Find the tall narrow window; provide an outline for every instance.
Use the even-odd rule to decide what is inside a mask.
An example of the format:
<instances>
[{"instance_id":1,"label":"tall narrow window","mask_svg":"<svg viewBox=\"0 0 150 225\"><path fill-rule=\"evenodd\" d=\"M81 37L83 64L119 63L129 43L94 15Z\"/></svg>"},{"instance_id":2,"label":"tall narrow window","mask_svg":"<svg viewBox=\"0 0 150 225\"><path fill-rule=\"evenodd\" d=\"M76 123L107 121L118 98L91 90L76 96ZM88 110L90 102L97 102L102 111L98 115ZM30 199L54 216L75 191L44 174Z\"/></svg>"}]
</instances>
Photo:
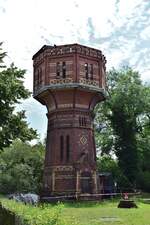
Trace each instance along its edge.
<instances>
[{"instance_id":1,"label":"tall narrow window","mask_svg":"<svg viewBox=\"0 0 150 225\"><path fill-rule=\"evenodd\" d=\"M93 64L90 64L90 79L93 80Z\"/></svg>"},{"instance_id":2,"label":"tall narrow window","mask_svg":"<svg viewBox=\"0 0 150 225\"><path fill-rule=\"evenodd\" d=\"M62 136L60 136L60 160L63 161L64 155L64 137Z\"/></svg>"},{"instance_id":3,"label":"tall narrow window","mask_svg":"<svg viewBox=\"0 0 150 225\"><path fill-rule=\"evenodd\" d=\"M42 68L40 68L40 73L39 71L40 76L39 79L39 83L42 84Z\"/></svg>"},{"instance_id":4,"label":"tall narrow window","mask_svg":"<svg viewBox=\"0 0 150 225\"><path fill-rule=\"evenodd\" d=\"M90 79L93 80L93 64L91 64L85 63L84 68L85 66L85 75L86 79Z\"/></svg>"},{"instance_id":5,"label":"tall narrow window","mask_svg":"<svg viewBox=\"0 0 150 225\"><path fill-rule=\"evenodd\" d=\"M66 78L66 62L63 62L62 65L62 77L65 78Z\"/></svg>"},{"instance_id":6,"label":"tall narrow window","mask_svg":"<svg viewBox=\"0 0 150 225\"><path fill-rule=\"evenodd\" d=\"M84 126L84 117L82 117L82 126Z\"/></svg>"},{"instance_id":7,"label":"tall narrow window","mask_svg":"<svg viewBox=\"0 0 150 225\"><path fill-rule=\"evenodd\" d=\"M37 71L37 85L39 85L39 68Z\"/></svg>"},{"instance_id":8,"label":"tall narrow window","mask_svg":"<svg viewBox=\"0 0 150 225\"><path fill-rule=\"evenodd\" d=\"M88 63L85 63L84 68L85 66L85 76L87 80L88 78Z\"/></svg>"},{"instance_id":9,"label":"tall narrow window","mask_svg":"<svg viewBox=\"0 0 150 225\"><path fill-rule=\"evenodd\" d=\"M56 69L57 77L60 77L60 62L57 62Z\"/></svg>"},{"instance_id":10,"label":"tall narrow window","mask_svg":"<svg viewBox=\"0 0 150 225\"><path fill-rule=\"evenodd\" d=\"M69 161L70 155L70 138L68 134L66 137L66 160Z\"/></svg>"},{"instance_id":11,"label":"tall narrow window","mask_svg":"<svg viewBox=\"0 0 150 225\"><path fill-rule=\"evenodd\" d=\"M37 85L39 85L39 69L37 69Z\"/></svg>"},{"instance_id":12,"label":"tall narrow window","mask_svg":"<svg viewBox=\"0 0 150 225\"><path fill-rule=\"evenodd\" d=\"M84 126L86 126L86 118L84 116Z\"/></svg>"},{"instance_id":13,"label":"tall narrow window","mask_svg":"<svg viewBox=\"0 0 150 225\"><path fill-rule=\"evenodd\" d=\"M79 126L82 126L82 119L83 118L79 117Z\"/></svg>"}]
</instances>

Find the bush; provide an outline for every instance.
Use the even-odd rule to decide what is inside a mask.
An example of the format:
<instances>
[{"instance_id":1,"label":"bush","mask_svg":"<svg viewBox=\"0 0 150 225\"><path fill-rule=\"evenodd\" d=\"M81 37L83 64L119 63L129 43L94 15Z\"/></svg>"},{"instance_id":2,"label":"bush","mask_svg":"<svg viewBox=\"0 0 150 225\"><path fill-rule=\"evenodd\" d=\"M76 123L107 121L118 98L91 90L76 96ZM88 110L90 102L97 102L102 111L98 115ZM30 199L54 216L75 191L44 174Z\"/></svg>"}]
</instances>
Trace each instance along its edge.
<instances>
[{"instance_id":1,"label":"bush","mask_svg":"<svg viewBox=\"0 0 150 225\"><path fill-rule=\"evenodd\" d=\"M42 144L38 144L34 146L29 145L31 144L20 142L22 141L15 141L12 146L8 148L6 148L1 152L0 153L0 193L5 194L19 192L33 192L38 193L41 185L43 169L44 161L44 147Z\"/></svg>"},{"instance_id":2,"label":"bush","mask_svg":"<svg viewBox=\"0 0 150 225\"><path fill-rule=\"evenodd\" d=\"M6 217L7 217L9 221L8 225L14 225L14 220L17 220L18 225L68 225L75 225L74 221L70 218L63 217L62 214L63 205L62 203L58 203L58 204L54 206L46 204L42 205L38 207L34 207L29 205L25 205L22 203L15 202L14 200L9 200L2 198L0 200L1 205L0 211L1 217L1 224L7 224L6 221ZM3 218L4 221L2 221Z\"/></svg>"}]
</instances>

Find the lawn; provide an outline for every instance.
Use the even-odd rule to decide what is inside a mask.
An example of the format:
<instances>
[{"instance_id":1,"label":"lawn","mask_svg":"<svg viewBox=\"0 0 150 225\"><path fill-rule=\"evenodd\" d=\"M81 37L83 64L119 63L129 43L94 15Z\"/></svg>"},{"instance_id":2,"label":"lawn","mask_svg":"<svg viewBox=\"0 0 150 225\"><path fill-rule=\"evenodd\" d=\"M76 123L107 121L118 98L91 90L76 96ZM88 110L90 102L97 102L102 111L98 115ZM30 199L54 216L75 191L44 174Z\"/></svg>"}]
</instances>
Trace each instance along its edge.
<instances>
[{"instance_id":1,"label":"lawn","mask_svg":"<svg viewBox=\"0 0 150 225\"><path fill-rule=\"evenodd\" d=\"M98 203L91 202L91 203L85 202L87 203L67 203L55 205L51 204L37 207L26 205L2 198L0 201L3 206L23 218L23 220L27 222L22 224L37 225L108 225L106 224L113 225L150 225L150 204L143 203L139 200L136 201L138 208L128 209L123 209L117 208L118 202L120 200L109 201L105 201Z\"/></svg>"},{"instance_id":2,"label":"lawn","mask_svg":"<svg viewBox=\"0 0 150 225\"><path fill-rule=\"evenodd\" d=\"M117 208L118 202L116 201L114 202L107 202L95 204L84 204L74 205L76 204L69 204L69 206L65 205L65 206L62 212L63 216L67 216L68 214L72 217L79 223L76 224L85 225L107 225L105 224L114 225L120 224L123 225L150 225L150 204L138 203L137 202L138 208L130 209L123 209Z\"/></svg>"}]
</instances>

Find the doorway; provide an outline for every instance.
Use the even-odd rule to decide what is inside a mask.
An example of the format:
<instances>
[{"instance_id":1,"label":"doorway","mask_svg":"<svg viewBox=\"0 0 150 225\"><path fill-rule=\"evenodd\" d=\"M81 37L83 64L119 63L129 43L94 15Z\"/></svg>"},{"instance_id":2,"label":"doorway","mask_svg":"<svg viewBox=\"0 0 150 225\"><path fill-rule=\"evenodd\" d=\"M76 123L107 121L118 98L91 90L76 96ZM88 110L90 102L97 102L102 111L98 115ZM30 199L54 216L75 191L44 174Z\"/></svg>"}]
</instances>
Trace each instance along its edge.
<instances>
[{"instance_id":1,"label":"doorway","mask_svg":"<svg viewBox=\"0 0 150 225\"><path fill-rule=\"evenodd\" d=\"M91 173L89 172L82 172L81 177L81 193L92 193L91 177Z\"/></svg>"}]
</instances>

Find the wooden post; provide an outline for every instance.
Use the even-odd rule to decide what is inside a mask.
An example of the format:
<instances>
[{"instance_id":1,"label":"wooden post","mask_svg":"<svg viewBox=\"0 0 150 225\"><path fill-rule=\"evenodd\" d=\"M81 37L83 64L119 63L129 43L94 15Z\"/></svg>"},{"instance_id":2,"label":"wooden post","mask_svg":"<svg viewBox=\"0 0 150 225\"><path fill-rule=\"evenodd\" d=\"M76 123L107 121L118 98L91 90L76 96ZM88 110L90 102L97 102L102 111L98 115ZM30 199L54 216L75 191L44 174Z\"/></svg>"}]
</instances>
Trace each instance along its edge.
<instances>
[{"instance_id":1,"label":"wooden post","mask_svg":"<svg viewBox=\"0 0 150 225\"><path fill-rule=\"evenodd\" d=\"M78 199L79 187L79 183L80 175L80 171L77 171L76 176L76 199Z\"/></svg>"},{"instance_id":2,"label":"wooden post","mask_svg":"<svg viewBox=\"0 0 150 225\"><path fill-rule=\"evenodd\" d=\"M55 191L55 171L52 171L52 192Z\"/></svg>"},{"instance_id":3,"label":"wooden post","mask_svg":"<svg viewBox=\"0 0 150 225\"><path fill-rule=\"evenodd\" d=\"M93 177L95 189L95 193L98 193L97 182L97 175L95 170L93 173Z\"/></svg>"}]
</instances>

